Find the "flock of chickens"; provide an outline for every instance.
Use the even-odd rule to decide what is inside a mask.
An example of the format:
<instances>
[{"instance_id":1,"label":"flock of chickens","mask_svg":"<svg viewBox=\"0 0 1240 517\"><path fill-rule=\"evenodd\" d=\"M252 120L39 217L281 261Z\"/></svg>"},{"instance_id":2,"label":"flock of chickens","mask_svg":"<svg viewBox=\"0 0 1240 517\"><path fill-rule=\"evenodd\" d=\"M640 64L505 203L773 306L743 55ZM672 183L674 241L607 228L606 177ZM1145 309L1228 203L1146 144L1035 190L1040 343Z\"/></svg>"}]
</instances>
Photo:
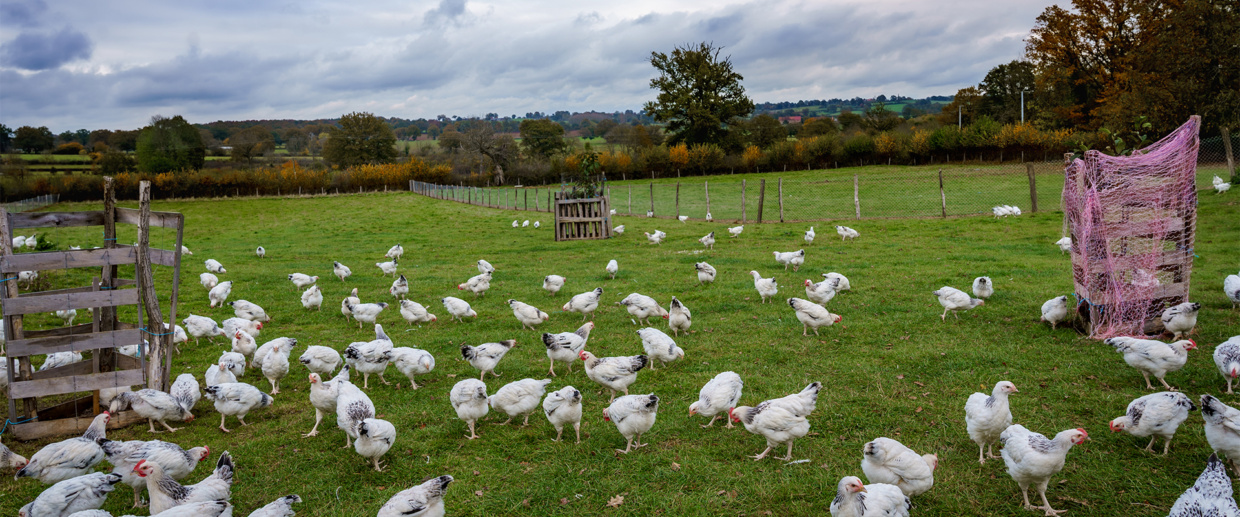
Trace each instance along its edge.
<instances>
[{"instance_id":1,"label":"flock of chickens","mask_svg":"<svg viewBox=\"0 0 1240 517\"><path fill-rule=\"evenodd\" d=\"M51 486L18 512L23 517L63 516L96 517L111 515L98 509L119 481L133 488L135 507L142 505L141 490L147 489L151 516L230 516L234 460L227 450L219 456L213 471L196 485L181 484L210 453L207 447L186 448L160 440L115 442L106 438L107 411L80 437L48 445L26 460L0 444L0 465ZM229 305L236 316L221 322L192 313L172 329L175 344L224 336L232 347L204 372L205 389L192 374L179 375L168 390L104 390L100 397L114 411L127 408L170 432L177 431L168 422L193 422L193 409L204 393L220 416L220 431L228 433L227 418L234 415L244 427L246 414L272 405L282 380L290 374L296 339L282 336L259 346L256 339L271 318L261 306L244 299L230 301L232 282L218 280L228 270L211 258L200 277L211 307ZM315 424L305 437L316 436L323 417L334 414L347 443L377 471L397 438L397 427L382 418L366 392L371 374L387 385L384 375L390 364L417 389L415 377L435 370L435 357L423 349L396 346L377 319L389 303L361 301L356 288L341 303L341 313L360 325L373 325L375 340L352 342L341 352L327 346L309 346L297 360L307 369ZM656 394L628 394L641 371L684 359L685 353L675 340L693 324L690 309L674 296L666 310L652 297L634 292L615 302L633 316L645 354L599 358L586 348L605 289L601 287L572 296L561 310L581 314L583 323L576 331L541 335L552 377L557 377L556 362L565 364L568 375L579 360L586 377L612 394L603 415L627 441L622 455L647 445L641 439L656 423L660 400ZM1067 429L1050 438L1013 423L1009 395L1019 391L1010 381L1000 381L990 394L973 393L964 404L967 435L979 446L979 462L1000 457L1021 490L1024 506L1056 516L1045 495L1050 478L1063 468L1069 449L1090 439L1085 429ZM580 444L583 392L570 384L550 391L552 379L520 379L490 391L485 381L517 344L515 340L460 346L461 357L480 373L455 384L447 397L472 439L477 438L476 423L492 410L528 425L530 415L539 409L556 430L556 442L570 425ZM915 497L933 488L937 455L920 455L896 440L881 436L864 445L861 466L869 485L852 476L841 478L830 511L833 516L908 516ZM720 417L764 438L766 447L754 460L786 447L782 460L791 460L794 440L807 436L822 384L815 381L796 393L746 406L740 404L745 383L737 373L725 370L703 385L688 414L709 417L708 428ZM1125 415L1110 421L1110 429L1138 436L1164 440L1164 456L1177 429L1198 406L1166 383L1164 376L1183 367L1196 342L1121 337L1106 340L1150 383L1151 374L1169 390L1140 397L1129 404ZM1239 515L1221 459L1212 455L1200 480L1177 501L1171 515ZM842 321L823 306L852 285L844 275L829 271L821 282L804 281L805 298L787 298L805 334ZM1209 395L1199 397L1209 444L1240 472L1240 412ZM398 493L379 510L378 516L444 516L443 496L453 477L443 475ZM388 292L399 304L401 318L410 324L439 321L426 307L407 298L409 282L397 269L405 249L397 244L374 267L395 278ZM980 306L995 293L990 277L977 277L970 294L947 285L933 292L944 309L941 318ZM1177 339L1193 330L1200 304L1186 303L1165 310L1160 328ZM1214 359L1232 394L1232 383L1240 377L1240 339L1239 335L1215 348ZM306 309L319 309L324 301L317 277L298 272L287 275ZM505 302L522 328L534 330L551 316L533 305L511 298ZM457 287L483 298L497 270L481 259L476 264L479 273ZM1053 327L1070 318L1066 295L1044 303L1041 317ZM459 321L479 315L465 299L447 296L439 300L447 314ZM292 505L302 500L289 494L250 514L254 516L293 516ZM763 304L778 295L778 283L755 270L749 272ZM803 250L772 253L777 264L797 271L805 262ZM718 271L705 261L694 265L699 284L714 283ZM261 373L271 386L270 394L242 380L247 368ZM541 286L554 297L566 284L566 277L547 274ZM1223 284L1229 298L1240 304L1240 275L1230 275ZM343 282L354 273L337 261L332 273ZM844 240L859 238L857 230L837 225L837 234ZM650 318L665 318L674 337L651 325ZM75 361L75 357L49 357L44 367ZM645 233L652 245L662 243L665 232ZM1038 490L1042 506L1029 503L1029 487ZM113 466L111 473L92 472L104 459ZM613 259L604 268L613 279L620 269ZM698 240L709 249L715 245L713 232ZM811 244L817 235L811 226L803 238ZM739 237L744 227L728 228L731 237ZM1055 244L1068 250L1072 242L1066 237ZM1002 444L1001 457L992 452L995 442ZM259 246L254 253L261 259L267 251ZM352 383L360 372L364 386ZM135 346L121 353L141 353Z\"/></svg>"}]
</instances>

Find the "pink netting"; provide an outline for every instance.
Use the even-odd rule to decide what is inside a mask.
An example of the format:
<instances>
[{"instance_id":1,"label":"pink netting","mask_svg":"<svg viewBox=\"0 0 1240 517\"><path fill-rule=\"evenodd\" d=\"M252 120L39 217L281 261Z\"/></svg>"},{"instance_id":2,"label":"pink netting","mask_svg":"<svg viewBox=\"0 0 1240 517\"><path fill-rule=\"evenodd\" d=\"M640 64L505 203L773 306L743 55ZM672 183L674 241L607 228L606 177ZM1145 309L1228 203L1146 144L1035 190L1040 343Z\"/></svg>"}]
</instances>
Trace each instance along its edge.
<instances>
[{"instance_id":1,"label":"pink netting","mask_svg":"<svg viewBox=\"0 0 1240 517\"><path fill-rule=\"evenodd\" d=\"M1079 315L1086 319L1091 337L1099 339L1123 335L1140 335L1145 322L1160 315L1166 304L1178 304L1187 300L1193 255L1197 198L1195 181L1200 118L1194 115L1189 121L1161 140L1128 156L1113 157L1094 151L1086 152L1084 158L1072 161L1066 168L1063 202L1067 229L1072 240L1073 277Z\"/></svg>"}]
</instances>

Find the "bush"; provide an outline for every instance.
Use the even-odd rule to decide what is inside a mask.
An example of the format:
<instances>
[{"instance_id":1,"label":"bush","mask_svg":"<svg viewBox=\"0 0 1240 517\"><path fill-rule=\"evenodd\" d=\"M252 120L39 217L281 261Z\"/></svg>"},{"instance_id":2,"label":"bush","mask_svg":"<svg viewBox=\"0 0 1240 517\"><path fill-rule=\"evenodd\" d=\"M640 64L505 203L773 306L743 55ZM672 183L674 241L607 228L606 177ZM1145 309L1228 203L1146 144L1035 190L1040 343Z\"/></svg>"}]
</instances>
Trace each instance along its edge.
<instances>
[{"instance_id":1,"label":"bush","mask_svg":"<svg viewBox=\"0 0 1240 517\"><path fill-rule=\"evenodd\" d=\"M873 138L864 133L857 133L845 139L843 145L841 161L862 163L867 159L874 161L875 146Z\"/></svg>"},{"instance_id":2,"label":"bush","mask_svg":"<svg viewBox=\"0 0 1240 517\"><path fill-rule=\"evenodd\" d=\"M70 142L58 146L53 152L53 154L62 155L75 155L82 154L85 149L79 142Z\"/></svg>"}]
</instances>

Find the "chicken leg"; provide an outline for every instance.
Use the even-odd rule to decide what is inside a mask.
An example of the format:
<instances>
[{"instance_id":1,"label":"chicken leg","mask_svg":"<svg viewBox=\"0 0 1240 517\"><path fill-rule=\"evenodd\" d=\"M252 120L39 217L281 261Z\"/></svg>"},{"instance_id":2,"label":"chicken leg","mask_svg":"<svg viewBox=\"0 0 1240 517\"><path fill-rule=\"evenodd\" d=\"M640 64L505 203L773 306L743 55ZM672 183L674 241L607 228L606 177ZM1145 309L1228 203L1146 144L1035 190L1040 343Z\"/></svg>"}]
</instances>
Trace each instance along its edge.
<instances>
[{"instance_id":1,"label":"chicken leg","mask_svg":"<svg viewBox=\"0 0 1240 517\"><path fill-rule=\"evenodd\" d=\"M709 422L708 424L704 425L700 425L701 428L705 428L712 427L714 423L719 416L717 413Z\"/></svg>"},{"instance_id":2,"label":"chicken leg","mask_svg":"<svg viewBox=\"0 0 1240 517\"><path fill-rule=\"evenodd\" d=\"M142 508L147 506L140 496L140 492L141 488L138 487L134 487L134 504L133 508Z\"/></svg>"},{"instance_id":3,"label":"chicken leg","mask_svg":"<svg viewBox=\"0 0 1240 517\"><path fill-rule=\"evenodd\" d=\"M793 445L793 441L789 440L788 444L786 457L778 458L784 461L788 461L791 460L792 456L791 457L791 452Z\"/></svg>"},{"instance_id":4,"label":"chicken leg","mask_svg":"<svg viewBox=\"0 0 1240 517\"><path fill-rule=\"evenodd\" d=\"M768 445L768 446L763 452L758 455L754 456L749 456L754 459L756 460L754 461L758 461L766 457L766 456L772 449L772 447Z\"/></svg>"},{"instance_id":5,"label":"chicken leg","mask_svg":"<svg viewBox=\"0 0 1240 517\"><path fill-rule=\"evenodd\" d=\"M549 371L549 375L553 377L556 377L557 375L554 370L554 366L555 360L553 359L549 359L550 363Z\"/></svg>"},{"instance_id":6,"label":"chicken leg","mask_svg":"<svg viewBox=\"0 0 1240 517\"><path fill-rule=\"evenodd\" d=\"M1039 486L1039 492L1043 505L1042 507L1037 507L1044 510L1047 517L1056 517L1059 513L1064 513L1068 510L1054 510L1050 505L1045 494L1047 487L1047 482L1043 481Z\"/></svg>"},{"instance_id":7,"label":"chicken leg","mask_svg":"<svg viewBox=\"0 0 1240 517\"><path fill-rule=\"evenodd\" d=\"M385 371L381 372L380 372L379 376L381 381L382 382L386 385L391 385L391 383L384 378L384 375Z\"/></svg>"},{"instance_id":8,"label":"chicken leg","mask_svg":"<svg viewBox=\"0 0 1240 517\"><path fill-rule=\"evenodd\" d=\"M318 436L317 428L321 421L323 415L322 411L316 408L316 422L314 426L310 432L303 435L303 438L307 437Z\"/></svg>"},{"instance_id":9,"label":"chicken leg","mask_svg":"<svg viewBox=\"0 0 1240 517\"><path fill-rule=\"evenodd\" d=\"M576 443L579 444L580 442L580 422L574 422L574 427L576 435Z\"/></svg>"},{"instance_id":10,"label":"chicken leg","mask_svg":"<svg viewBox=\"0 0 1240 517\"><path fill-rule=\"evenodd\" d=\"M470 434L465 438L472 440L479 437L475 432L475 421L471 420L467 422L469 428Z\"/></svg>"},{"instance_id":11,"label":"chicken leg","mask_svg":"<svg viewBox=\"0 0 1240 517\"><path fill-rule=\"evenodd\" d=\"M377 472L383 472L383 470L379 461L378 458L372 458L373 463L374 467Z\"/></svg>"},{"instance_id":12,"label":"chicken leg","mask_svg":"<svg viewBox=\"0 0 1240 517\"><path fill-rule=\"evenodd\" d=\"M529 425L528 420L530 415L528 412L525 416L522 426L522 427L526 427Z\"/></svg>"},{"instance_id":13,"label":"chicken leg","mask_svg":"<svg viewBox=\"0 0 1240 517\"><path fill-rule=\"evenodd\" d=\"M272 390L270 394L274 395L279 393L278 382L269 378L268 380L272 386Z\"/></svg>"},{"instance_id":14,"label":"chicken leg","mask_svg":"<svg viewBox=\"0 0 1240 517\"><path fill-rule=\"evenodd\" d=\"M226 415L221 414L221 423L219 427L223 432L228 433L232 431L228 430L225 426Z\"/></svg>"}]
</instances>

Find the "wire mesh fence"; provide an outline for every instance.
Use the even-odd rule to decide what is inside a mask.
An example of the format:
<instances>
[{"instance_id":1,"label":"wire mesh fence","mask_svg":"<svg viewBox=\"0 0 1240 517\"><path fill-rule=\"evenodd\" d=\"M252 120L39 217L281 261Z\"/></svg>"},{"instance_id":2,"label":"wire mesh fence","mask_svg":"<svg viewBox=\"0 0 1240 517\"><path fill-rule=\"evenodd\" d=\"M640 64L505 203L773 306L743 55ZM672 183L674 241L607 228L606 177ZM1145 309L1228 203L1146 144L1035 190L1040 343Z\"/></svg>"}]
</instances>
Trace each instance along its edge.
<instances>
[{"instance_id":1,"label":"wire mesh fence","mask_svg":"<svg viewBox=\"0 0 1240 517\"><path fill-rule=\"evenodd\" d=\"M1 205L10 213L17 212L21 212L33 210L54 204L59 201L59 194L46 194L43 195L14 202L6 203Z\"/></svg>"}]
</instances>

